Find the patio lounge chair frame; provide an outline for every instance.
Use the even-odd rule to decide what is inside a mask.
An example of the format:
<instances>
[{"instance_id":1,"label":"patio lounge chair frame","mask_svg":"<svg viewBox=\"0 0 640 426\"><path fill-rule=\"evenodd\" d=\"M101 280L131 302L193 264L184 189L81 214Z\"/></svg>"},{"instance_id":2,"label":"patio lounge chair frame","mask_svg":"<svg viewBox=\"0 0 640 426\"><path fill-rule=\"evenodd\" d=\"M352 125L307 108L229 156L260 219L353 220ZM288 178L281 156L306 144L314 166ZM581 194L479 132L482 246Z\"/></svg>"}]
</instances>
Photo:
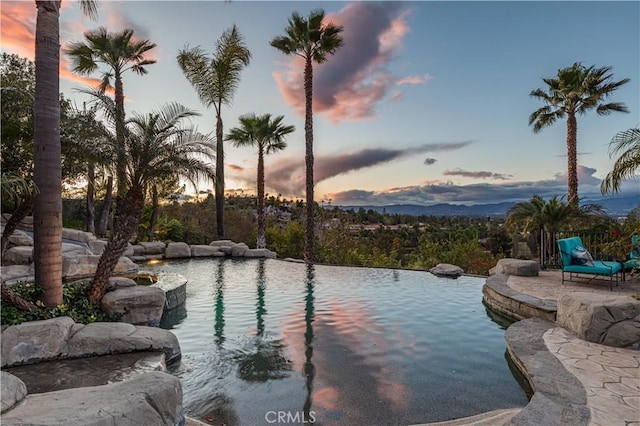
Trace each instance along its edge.
<instances>
[{"instance_id":1,"label":"patio lounge chair frame","mask_svg":"<svg viewBox=\"0 0 640 426\"><path fill-rule=\"evenodd\" d=\"M622 265L618 262L593 260L593 266L571 264L571 251L574 247L583 245L580 237L572 237L558 240L557 243L559 248L562 265L562 283L564 286L565 277L565 273L569 273L569 277L568 281L572 281L573 277L585 279L589 277L581 277L579 274L590 275L588 283L599 277L609 277L610 290L613 291L614 275L616 287L619 283L618 275L622 270Z\"/></svg>"}]
</instances>

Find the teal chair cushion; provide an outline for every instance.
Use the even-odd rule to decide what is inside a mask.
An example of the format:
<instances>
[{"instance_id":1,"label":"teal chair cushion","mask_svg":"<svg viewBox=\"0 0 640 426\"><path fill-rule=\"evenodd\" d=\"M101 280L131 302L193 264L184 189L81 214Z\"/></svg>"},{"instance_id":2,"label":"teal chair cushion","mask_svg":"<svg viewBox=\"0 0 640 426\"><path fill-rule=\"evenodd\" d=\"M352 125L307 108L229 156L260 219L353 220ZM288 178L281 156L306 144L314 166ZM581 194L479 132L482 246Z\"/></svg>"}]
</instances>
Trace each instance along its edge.
<instances>
[{"instance_id":1,"label":"teal chair cushion","mask_svg":"<svg viewBox=\"0 0 640 426\"><path fill-rule=\"evenodd\" d=\"M621 269L621 264L618 262L601 261L593 260L593 266L579 265L575 265L563 266L563 272L583 273L602 275L612 275L619 272Z\"/></svg>"}]
</instances>

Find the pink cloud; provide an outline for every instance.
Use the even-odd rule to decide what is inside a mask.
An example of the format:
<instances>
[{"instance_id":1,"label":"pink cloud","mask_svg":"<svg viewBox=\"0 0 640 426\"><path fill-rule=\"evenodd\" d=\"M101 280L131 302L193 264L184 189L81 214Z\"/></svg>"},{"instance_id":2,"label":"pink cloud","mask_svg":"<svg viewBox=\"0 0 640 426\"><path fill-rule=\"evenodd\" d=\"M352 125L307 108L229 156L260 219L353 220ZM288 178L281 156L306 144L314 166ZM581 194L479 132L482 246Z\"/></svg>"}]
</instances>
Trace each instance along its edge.
<instances>
[{"instance_id":1,"label":"pink cloud","mask_svg":"<svg viewBox=\"0 0 640 426\"><path fill-rule=\"evenodd\" d=\"M343 26L344 30L341 34L345 44L323 64L314 64L314 112L325 115L331 122L336 123L345 120L357 121L372 118L375 114L377 105L387 97L391 88L404 79L397 80L387 68L398 53L404 38L410 30L406 21L407 11L403 12L399 3L391 2L359 2L349 4L337 13L326 16L327 21ZM278 71L273 74L285 101L300 115L304 114L303 60L295 55L286 59L286 71ZM392 100L400 100L401 92L395 91L389 95Z\"/></svg>"},{"instance_id":2,"label":"pink cloud","mask_svg":"<svg viewBox=\"0 0 640 426\"><path fill-rule=\"evenodd\" d=\"M0 22L0 33L3 48L10 52L34 61L35 48L36 6L31 2L18 1L20 2L3 2L2 6ZM60 77L67 80L95 87L100 83L99 79L80 76L72 72L69 67L69 62L65 54L61 52L60 59ZM70 28L74 31L82 32L82 25L77 23L68 26L61 22L61 28L63 35ZM61 41L64 47L64 41Z\"/></svg>"},{"instance_id":3,"label":"pink cloud","mask_svg":"<svg viewBox=\"0 0 640 426\"><path fill-rule=\"evenodd\" d=\"M433 79L432 75L426 74L422 76L411 76L405 77L401 79L396 82L396 85L402 85L409 84L414 85L419 84L423 84L428 81Z\"/></svg>"}]
</instances>

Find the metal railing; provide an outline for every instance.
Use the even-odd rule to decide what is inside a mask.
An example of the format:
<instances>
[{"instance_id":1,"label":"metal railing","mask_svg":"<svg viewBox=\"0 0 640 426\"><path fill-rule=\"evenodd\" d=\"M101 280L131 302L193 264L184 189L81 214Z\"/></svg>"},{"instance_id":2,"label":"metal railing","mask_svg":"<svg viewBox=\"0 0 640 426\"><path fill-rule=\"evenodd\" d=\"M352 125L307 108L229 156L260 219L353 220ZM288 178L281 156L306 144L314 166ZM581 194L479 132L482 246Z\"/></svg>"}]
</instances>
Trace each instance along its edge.
<instances>
[{"instance_id":1,"label":"metal railing","mask_svg":"<svg viewBox=\"0 0 640 426\"><path fill-rule=\"evenodd\" d=\"M612 242L611 235L607 232L582 231L560 232L551 233L543 231L540 237L540 245L543 249L541 252L541 269L560 269L562 265L557 240L559 239L577 236L581 238L583 245L596 260L612 260L616 257L607 251L606 244Z\"/></svg>"},{"instance_id":2,"label":"metal railing","mask_svg":"<svg viewBox=\"0 0 640 426\"><path fill-rule=\"evenodd\" d=\"M560 269L562 265L557 240L564 238L573 237L577 236L581 238L583 245L590 253L595 260L615 260L615 255L609 252L606 245L612 242L616 238L607 232L583 231L565 231L553 232L541 231L539 236L532 235L528 237L514 237L513 244L512 257L536 260L539 262L541 269Z\"/></svg>"}]
</instances>

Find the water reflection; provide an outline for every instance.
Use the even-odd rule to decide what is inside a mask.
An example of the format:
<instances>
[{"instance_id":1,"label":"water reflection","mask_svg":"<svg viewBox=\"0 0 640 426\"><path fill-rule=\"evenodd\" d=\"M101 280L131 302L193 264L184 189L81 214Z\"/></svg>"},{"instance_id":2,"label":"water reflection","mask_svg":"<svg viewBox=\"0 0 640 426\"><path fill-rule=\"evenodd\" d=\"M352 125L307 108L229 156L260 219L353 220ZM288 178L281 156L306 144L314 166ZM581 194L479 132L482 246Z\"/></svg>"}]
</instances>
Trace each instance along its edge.
<instances>
[{"instance_id":1,"label":"water reflection","mask_svg":"<svg viewBox=\"0 0 640 426\"><path fill-rule=\"evenodd\" d=\"M281 379L289 376L288 372L292 370L292 362L282 354L286 347L280 339L269 339L269 336L265 336L265 324L264 317L267 312L265 305L265 290L266 286L265 269L265 258L258 261L257 272L256 333L255 337L245 350L238 351L233 357L238 363L238 377L249 382L265 382L271 379Z\"/></svg>"},{"instance_id":2,"label":"water reflection","mask_svg":"<svg viewBox=\"0 0 640 426\"><path fill-rule=\"evenodd\" d=\"M314 314L314 300L315 272L314 265L308 264L306 270L306 284L305 307L305 332L304 336L305 350L305 361L303 366L303 370L305 377L305 382L307 393L303 409L305 422L311 419L310 413L312 404L313 383L315 375L315 367L312 361L313 353L313 340L314 334L313 330Z\"/></svg>"},{"instance_id":3,"label":"water reflection","mask_svg":"<svg viewBox=\"0 0 640 426\"><path fill-rule=\"evenodd\" d=\"M214 330L215 342L219 347L223 344L225 339L224 336L224 296L225 282L224 278L225 274L225 261L218 261L216 275L215 302L215 319Z\"/></svg>"}]
</instances>

